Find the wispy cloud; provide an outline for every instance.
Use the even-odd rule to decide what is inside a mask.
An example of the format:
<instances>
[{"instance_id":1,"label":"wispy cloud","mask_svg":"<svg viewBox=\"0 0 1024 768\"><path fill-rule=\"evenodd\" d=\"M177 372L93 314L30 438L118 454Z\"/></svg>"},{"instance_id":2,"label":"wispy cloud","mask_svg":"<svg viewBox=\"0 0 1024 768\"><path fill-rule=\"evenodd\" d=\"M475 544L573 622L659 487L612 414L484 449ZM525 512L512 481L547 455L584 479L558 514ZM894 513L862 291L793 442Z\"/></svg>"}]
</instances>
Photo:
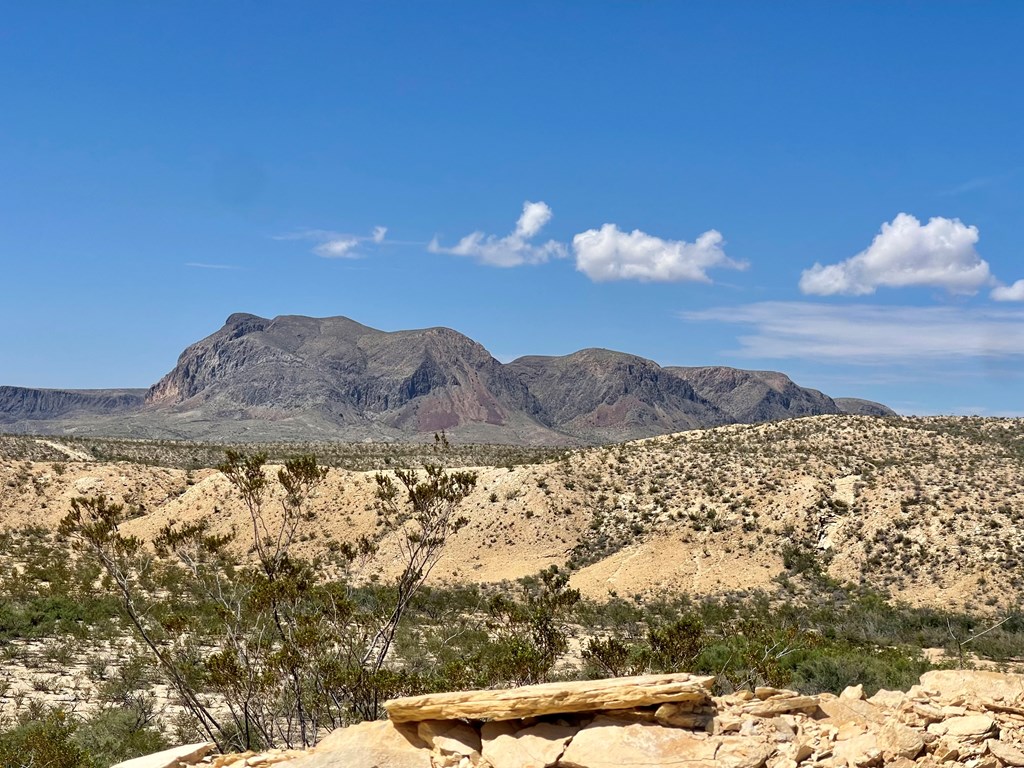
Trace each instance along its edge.
<instances>
[{"instance_id":1,"label":"wispy cloud","mask_svg":"<svg viewBox=\"0 0 1024 768\"><path fill-rule=\"evenodd\" d=\"M349 259L360 258L365 255L359 247L370 244L379 245L386 242L387 227L375 226L370 235L361 236L341 233L329 230L313 229L308 229L276 236L272 239L288 241L293 240L309 241L315 243L312 252L323 258L345 258Z\"/></svg>"},{"instance_id":2,"label":"wispy cloud","mask_svg":"<svg viewBox=\"0 0 1024 768\"><path fill-rule=\"evenodd\" d=\"M902 306L836 305L807 302L763 302L737 306L722 307L679 313L686 320L732 324L751 328L752 332L739 335L740 348L731 352L745 358L826 360L830 362L908 364L928 360L949 360L975 358L1024 358L1024 310Z\"/></svg>"},{"instance_id":3,"label":"wispy cloud","mask_svg":"<svg viewBox=\"0 0 1024 768\"><path fill-rule=\"evenodd\" d=\"M980 288L993 282L988 263L982 260L975 249L979 234L977 227L964 225L960 220L934 217L923 226L915 216L900 212L891 223L883 223L880 231L866 250L842 262L825 266L818 263L803 273L799 285L802 293L817 295L865 295L874 293L878 287L929 286L943 288L952 293L973 294Z\"/></svg>"},{"instance_id":4,"label":"wispy cloud","mask_svg":"<svg viewBox=\"0 0 1024 768\"><path fill-rule=\"evenodd\" d=\"M946 196L955 196L967 193L988 187L1000 180L1001 177L987 176L989 177L977 177L947 189L943 190L940 194Z\"/></svg>"},{"instance_id":5,"label":"wispy cloud","mask_svg":"<svg viewBox=\"0 0 1024 768\"><path fill-rule=\"evenodd\" d=\"M490 266L507 267L544 263L550 259L566 257L568 251L564 244L554 240L536 244L531 242L551 219L553 215L551 208L546 203L525 201L521 214L512 233L503 237L476 231L464 237L452 247L442 247L437 236L428 244L428 250L433 253L443 253L474 258L479 262Z\"/></svg>"},{"instance_id":6,"label":"wispy cloud","mask_svg":"<svg viewBox=\"0 0 1024 768\"><path fill-rule=\"evenodd\" d=\"M994 409L986 405L965 405L953 407L950 412L955 415L978 415L992 417L1015 418L1024 417L1024 411L1016 410Z\"/></svg>"},{"instance_id":7,"label":"wispy cloud","mask_svg":"<svg viewBox=\"0 0 1024 768\"><path fill-rule=\"evenodd\" d=\"M969 193L995 185L1013 178L1020 172L1021 168L1014 168L1004 173L975 177L961 183L940 191L939 194L943 196L956 196Z\"/></svg>"},{"instance_id":8,"label":"wispy cloud","mask_svg":"<svg viewBox=\"0 0 1024 768\"><path fill-rule=\"evenodd\" d=\"M217 264L193 262L186 262L185 267L214 270L238 270L242 269L240 266L223 264Z\"/></svg>"},{"instance_id":9,"label":"wispy cloud","mask_svg":"<svg viewBox=\"0 0 1024 768\"><path fill-rule=\"evenodd\" d=\"M698 236L693 244L680 240L666 240L638 230L627 232L621 230L614 224L605 223L600 229L592 229L576 235L573 240L577 269L595 281L634 280L645 282L679 282L684 281L711 282L706 270L716 267L745 269L747 264L727 258L723 249L724 239L718 231L710 230Z\"/></svg>"}]
</instances>

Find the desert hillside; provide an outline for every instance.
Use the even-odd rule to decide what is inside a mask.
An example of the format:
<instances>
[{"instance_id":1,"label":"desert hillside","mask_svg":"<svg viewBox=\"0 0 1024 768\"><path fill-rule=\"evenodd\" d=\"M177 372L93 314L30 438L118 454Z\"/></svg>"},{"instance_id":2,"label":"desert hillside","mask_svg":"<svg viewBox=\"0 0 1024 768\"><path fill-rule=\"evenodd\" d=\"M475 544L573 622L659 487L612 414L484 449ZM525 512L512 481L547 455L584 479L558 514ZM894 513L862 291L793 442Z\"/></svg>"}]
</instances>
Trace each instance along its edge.
<instances>
[{"instance_id":1,"label":"desert hillside","mask_svg":"<svg viewBox=\"0 0 1024 768\"><path fill-rule=\"evenodd\" d=\"M593 598L672 591L701 595L757 589L797 589L788 578L801 572L879 588L910 604L994 609L1019 602L1024 593L1020 570L1024 557L1024 420L969 418L886 418L832 415L758 425L731 425L597 448L578 449L542 463L475 467L479 482L462 507L470 522L456 534L432 576L434 583L499 582L533 574L550 565L572 566L572 584ZM55 438L21 438L0 443L0 525L10 528L28 525L55 526L76 496L105 494L130 510L122 529L147 539L166 523L210 516L217 531L244 528L249 518L225 478L212 468L189 470L132 463L85 460L89 454ZM301 536L300 550L313 555L376 529L373 470L332 469L311 503L317 519ZM398 539L390 538L361 570L361 576L389 575L396 566Z\"/></svg>"}]
</instances>

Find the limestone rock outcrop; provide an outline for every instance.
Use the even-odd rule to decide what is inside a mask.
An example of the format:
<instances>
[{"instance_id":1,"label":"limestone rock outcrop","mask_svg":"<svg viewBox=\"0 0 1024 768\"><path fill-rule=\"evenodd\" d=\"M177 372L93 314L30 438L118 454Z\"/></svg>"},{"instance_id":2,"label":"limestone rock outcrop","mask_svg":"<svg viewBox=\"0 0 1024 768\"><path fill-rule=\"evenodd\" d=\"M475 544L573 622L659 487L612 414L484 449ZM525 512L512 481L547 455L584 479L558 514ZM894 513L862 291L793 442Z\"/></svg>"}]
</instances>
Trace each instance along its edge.
<instances>
[{"instance_id":1,"label":"limestone rock outcrop","mask_svg":"<svg viewBox=\"0 0 1024 768\"><path fill-rule=\"evenodd\" d=\"M880 691L866 699L861 685L849 688L840 695L805 696L793 691L765 687L714 697L707 692L711 679L683 674L530 686L518 689L411 697L388 702L387 708L401 719L353 725L332 733L310 752L208 756L170 762L163 758L138 764L138 768L185 768L192 766L247 768L275 764L288 768L617 768L624 765L744 768L955 768L1024 768L1024 676L958 670L926 673L909 691Z\"/></svg>"}]
</instances>

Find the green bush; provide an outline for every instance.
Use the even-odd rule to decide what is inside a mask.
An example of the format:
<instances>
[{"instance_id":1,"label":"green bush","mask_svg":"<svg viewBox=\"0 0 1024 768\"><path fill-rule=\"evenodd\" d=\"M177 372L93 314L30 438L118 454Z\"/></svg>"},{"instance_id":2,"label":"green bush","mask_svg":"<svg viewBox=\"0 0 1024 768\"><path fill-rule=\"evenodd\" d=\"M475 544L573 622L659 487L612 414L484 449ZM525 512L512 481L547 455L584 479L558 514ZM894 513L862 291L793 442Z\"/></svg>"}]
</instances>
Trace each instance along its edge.
<instances>
[{"instance_id":1,"label":"green bush","mask_svg":"<svg viewBox=\"0 0 1024 768\"><path fill-rule=\"evenodd\" d=\"M829 649L804 659L793 671L793 687L802 692L809 693L830 692L839 693L848 686L862 684L866 693L871 696L880 689L905 690L917 682L920 676L930 665L920 654L901 649L885 649L873 652L866 649L850 647Z\"/></svg>"},{"instance_id":2,"label":"green bush","mask_svg":"<svg viewBox=\"0 0 1024 768\"><path fill-rule=\"evenodd\" d=\"M74 718L62 710L58 709L44 711L37 707L30 707L19 715L14 727L0 735L0 765L4 768L37 768L43 766L47 768L103 768L104 764L99 763L81 746L74 740L77 724Z\"/></svg>"},{"instance_id":3,"label":"green bush","mask_svg":"<svg viewBox=\"0 0 1024 768\"><path fill-rule=\"evenodd\" d=\"M78 725L72 737L73 742L99 766L109 766L126 760L167 749L170 745L160 732L139 719L138 714L128 709L115 708L102 711Z\"/></svg>"}]
</instances>

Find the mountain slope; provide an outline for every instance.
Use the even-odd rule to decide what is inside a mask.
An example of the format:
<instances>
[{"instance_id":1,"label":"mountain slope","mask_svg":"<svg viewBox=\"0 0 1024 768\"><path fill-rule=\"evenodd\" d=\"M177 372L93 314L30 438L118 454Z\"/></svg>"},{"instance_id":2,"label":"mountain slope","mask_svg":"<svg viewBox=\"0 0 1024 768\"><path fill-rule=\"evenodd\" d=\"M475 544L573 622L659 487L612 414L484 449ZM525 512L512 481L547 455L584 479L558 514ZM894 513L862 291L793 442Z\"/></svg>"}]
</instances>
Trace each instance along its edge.
<instances>
[{"instance_id":1,"label":"mountain slope","mask_svg":"<svg viewBox=\"0 0 1024 768\"><path fill-rule=\"evenodd\" d=\"M816 390L800 387L784 374L770 371L755 371L716 366L702 367L670 367L666 370L691 385L698 394L731 416L733 421L743 423L757 423L802 416L836 414L842 412L837 404L829 397Z\"/></svg>"},{"instance_id":2,"label":"mountain slope","mask_svg":"<svg viewBox=\"0 0 1024 768\"><path fill-rule=\"evenodd\" d=\"M529 356L517 359L507 365L529 389L541 407L541 416L546 423L560 430L599 442L614 439L627 439L729 423L732 418L696 393L689 384L668 373L654 362L633 355L601 349L588 349L560 357Z\"/></svg>"}]
</instances>

